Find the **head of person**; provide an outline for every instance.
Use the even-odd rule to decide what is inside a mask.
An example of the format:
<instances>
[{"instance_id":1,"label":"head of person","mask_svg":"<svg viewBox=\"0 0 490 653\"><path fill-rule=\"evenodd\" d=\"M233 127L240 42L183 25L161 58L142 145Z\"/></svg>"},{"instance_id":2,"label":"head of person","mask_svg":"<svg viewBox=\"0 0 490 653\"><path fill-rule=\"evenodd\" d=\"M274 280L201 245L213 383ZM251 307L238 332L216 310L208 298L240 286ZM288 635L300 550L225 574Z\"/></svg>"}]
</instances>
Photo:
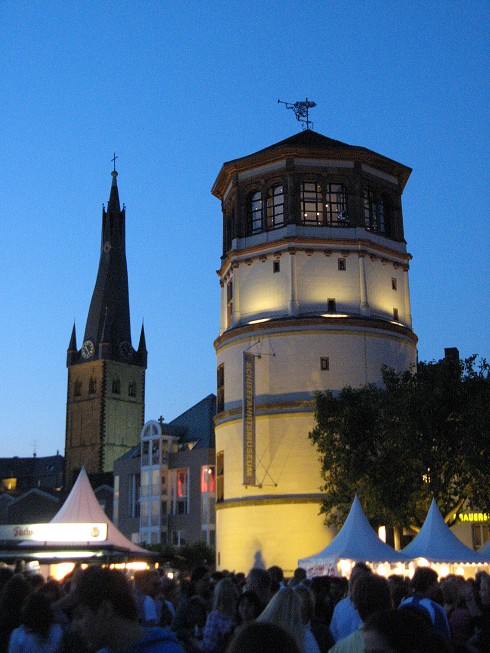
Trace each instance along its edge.
<instances>
[{"instance_id":1,"label":"head of person","mask_svg":"<svg viewBox=\"0 0 490 653\"><path fill-rule=\"evenodd\" d=\"M368 574L361 574L353 585L351 599L359 614L363 622L373 615L377 612L389 610L392 606L392 600L388 582L384 577L370 573Z\"/></svg>"},{"instance_id":2,"label":"head of person","mask_svg":"<svg viewBox=\"0 0 490 653\"><path fill-rule=\"evenodd\" d=\"M264 569L256 567L250 570L247 576L244 588L245 591L254 591L263 607L269 602L271 595L271 581L268 572Z\"/></svg>"},{"instance_id":3,"label":"head of person","mask_svg":"<svg viewBox=\"0 0 490 653\"><path fill-rule=\"evenodd\" d=\"M31 632L43 640L47 639L51 627L54 622L54 616L49 598L41 592L34 592L28 596L22 608L21 615L21 623Z\"/></svg>"},{"instance_id":4,"label":"head of person","mask_svg":"<svg viewBox=\"0 0 490 653\"><path fill-rule=\"evenodd\" d=\"M293 588L300 600L301 615L303 623L306 625L310 623L314 616L315 606L315 596L310 588L302 585L298 585Z\"/></svg>"},{"instance_id":5,"label":"head of person","mask_svg":"<svg viewBox=\"0 0 490 653\"><path fill-rule=\"evenodd\" d=\"M356 562L351 571L348 583L349 593L352 591L353 584L355 583L357 578L364 574L370 574L373 572L370 568L366 563L362 562Z\"/></svg>"},{"instance_id":6,"label":"head of person","mask_svg":"<svg viewBox=\"0 0 490 653\"><path fill-rule=\"evenodd\" d=\"M281 627L276 624L268 622L258 622L254 621L244 625L232 640L225 653L301 653L301 649L291 634Z\"/></svg>"},{"instance_id":7,"label":"head of person","mask_svg":"<svg viewBox=\"0 0 490 653\"><path fill-rule=\"evenodd\" d=\"M411 582L411 587L415 593L426 596L430 593L437 584L438 576L437 572L429 567L417 567Z\"/></svg>"},{"instance_id":8,"label":"head of person","mask_svg":"<svg viewBox=\"0 0 490 653\"><path fill-rule=\"evenodd\" d=\"M272 566L266 571L269 575L271 582L271 589L274 594L281 586L284 582L284 574L282 568L278 566Z\"/></svg>"},{"instance_id":9,"label":"head of person","mask_svg":"<svg viewBox=\"0 0 490 653\"><path fill-rule=\"evenodd\" d=\"M299 647L303 649L305 633L305 626L303 622L301 611L301 602L299 596L292 588L286 587L276 593L269 602L261 614L256 621L263 622L273 623L284 629L291 634L296 641Z\"/></svg>"},{"instance_id":10,"label":"head of person","mask_svg":"<svg viewBox=\"0 0 490 653\"><path fill-rule=\"evenodd\" d=\"M213 597L213 609L218 611L227 616L232 620L236 620L237 590L232 578L222 578L216 585Z\"/></svg>"},{"instance_id":11,"label":"head of person","mask_svg":"<svg viewBox=\"0 0 490 653\"><path fill-rule=\"evenodd\" d=\"M137 612L131 585L123 574L119 571L100 567L89 567L79 575L72 599L74 611L74 626L88 645L96 650L105 647L110 640L114 628L122 628L124 623L130 622L137 623Z\"/></svg>"},{"instance_id":12,"label":"head of person","mask_svg":"<svg viewBox=\"0 0 490 653\"><path fill-rule=\"evenodd\" d=\"M411 606L402 606L401 608L378 612L368 619L364 626L364 653L448 653L447 644L435 634L432 626L420 610Z\"/></svg>"},{"instance_id":13,"label":"head of person","mask_svg":"<svg viewBox=\"0 0 490 653\"><path fill-rule=\"evenodd\" d=\"M246 591L239 595L237 609L240 622L242 623L255 620L261 612L263 607L260 602L256 594L252 591Z\"/></svg>"}]
</instances>

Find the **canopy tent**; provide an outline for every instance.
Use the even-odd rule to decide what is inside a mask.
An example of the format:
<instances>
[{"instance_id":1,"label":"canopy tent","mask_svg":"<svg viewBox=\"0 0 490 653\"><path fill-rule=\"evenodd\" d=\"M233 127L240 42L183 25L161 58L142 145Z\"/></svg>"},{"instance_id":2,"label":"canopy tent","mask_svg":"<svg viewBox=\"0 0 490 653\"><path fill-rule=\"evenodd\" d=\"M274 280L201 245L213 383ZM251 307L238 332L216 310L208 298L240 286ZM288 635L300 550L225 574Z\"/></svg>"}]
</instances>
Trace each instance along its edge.
<instances>
[{"instance_id":1,"label":"canopy tent","mask_svg":"<svg viewBox=\"0 0 490 653\"><path fill-rule=\"evenodd\" d=\"M348 515L341 529L335 538L325 549L313 555L299 560L298 565L306 570L309 577L317 575L328 575L336 572L337 563L341 560L361 561L373 563L408 563L409 559L404 553L396 551L381 540L371 527L356 494Z\"/></svg>"},{"instance_id":2,"label":"canopy tent","mask_svg":"<svg viewBox=\"0 0 490 653\"><path fill-rule=\"evenodd\" d=\"M487 563L490 563L490 540L488 540L486 544L480 548L478 552L484 559Z\"/></svg>"},{"instance_id":3,"label":"canopy tent","mask_svg":"<svg viewBox=\"0 0 490 653\"><path fill-rule=\"evenodd\" d=\"M157 555L137 545L124 536L109 519L100 505L90 483L86 471L82 468L76 482L63 505L49 524L101 524L107 527L107 534L103 541L56 541L31 541L25 540L11 547L2 554L3 559L20 557L20 551L23 558L28 559L57 560L92 559L90 558L121 559L149 558Z\"/></svg>"},{"instance_id":4,"label":"canopy tent","mask_svg":"<svg viewBox=\"0 0 490 653\"><path fill-rule=\"evenodd\" d=\"M465 545L452 533L443 518L435 500L433 499L422 528L415 538L401 551L411 559L424 558L432 563L453 564L484 564L486 560L482 556Z\"/></svg>"}]
</instances>

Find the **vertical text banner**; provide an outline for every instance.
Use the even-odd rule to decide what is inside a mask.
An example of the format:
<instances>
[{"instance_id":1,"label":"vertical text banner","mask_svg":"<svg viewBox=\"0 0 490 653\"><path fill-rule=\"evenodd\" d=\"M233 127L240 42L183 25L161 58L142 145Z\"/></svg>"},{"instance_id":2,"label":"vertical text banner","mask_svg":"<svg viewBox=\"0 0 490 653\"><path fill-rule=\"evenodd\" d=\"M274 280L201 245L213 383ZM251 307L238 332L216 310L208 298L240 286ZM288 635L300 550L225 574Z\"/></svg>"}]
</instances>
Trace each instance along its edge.
<instances>
[{"instance_id":1,"label":"vertical text banner","mask_svg":"<svg viewBox=\"0 0 490 653\"><path fill-rule=\"evenodd\" d=\"M244 351L243 356L243 416L242 420L243 424L243 485L255 485L255 462L256 456L255 445L256 447L255 434L255 356Z\"/></svg>"}]
</instances>

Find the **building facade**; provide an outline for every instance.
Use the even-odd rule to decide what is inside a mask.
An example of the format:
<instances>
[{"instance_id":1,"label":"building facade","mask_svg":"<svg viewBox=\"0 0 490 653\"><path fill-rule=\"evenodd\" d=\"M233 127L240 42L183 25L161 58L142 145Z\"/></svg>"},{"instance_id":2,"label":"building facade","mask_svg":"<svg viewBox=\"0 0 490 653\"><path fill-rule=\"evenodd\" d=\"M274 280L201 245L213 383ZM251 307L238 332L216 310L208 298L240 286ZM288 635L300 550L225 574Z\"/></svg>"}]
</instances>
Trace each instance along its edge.
<instances>
[{"instance_id":1,"label":"building facade","mask_svg":"<svg viewBox=\"0 0 490 653\"><path fill-rule=\"evenodd\" d=\"M162 419L147 421L141 431L141 443L114 464L114 522L123 533L134 541L143 544L169 544L177 546L203 541L210 546L215 547L215 472L214 425L213 420L216 410L216 396L211 394L167 424Z\"/></svg>"},{"instance_id":2,"label":"building facade","mask_svg":"<svg viewBox=\"0 0 490 653\"><path fill-rule=\"evenodd\" d=\"M103 207L100 259L97 278L91 302L81 349L77 347L76 331L74 325L67 353L68 380L65 455L65 481L69 487L76 479L82 465L89 475L112 472L115 460L137 444L144 419L145 375L147 355L144 331L142 327L138 349L134 349L131 343L131 331L125 237L125 206L121 211L117 182L117 173L114 169L107 211Z\"/></svg>"},{"instance_id":3,"label":"building facade","mask_svg":"<svg viewBox=\"0 0 490 653\"><path fill-rule=\"evenodd\" d=\"M322 481L318 453L307 436L314 426L315 392L380 381L383 364L400 371L416 366L416 337L412 329L408 275L410 257L404 238L401 196L411 170L405 166L362 147L350 146L308 130L258 152L224 164L211 191L223 204L223 249L219 274L221 293L220 333L215 343L217 362L216 470L217 476L217 567L245 570L257 564L276 564L293 571L298 559L324 548L331 538L319 513Z\"/></svg>"}]
</instances>

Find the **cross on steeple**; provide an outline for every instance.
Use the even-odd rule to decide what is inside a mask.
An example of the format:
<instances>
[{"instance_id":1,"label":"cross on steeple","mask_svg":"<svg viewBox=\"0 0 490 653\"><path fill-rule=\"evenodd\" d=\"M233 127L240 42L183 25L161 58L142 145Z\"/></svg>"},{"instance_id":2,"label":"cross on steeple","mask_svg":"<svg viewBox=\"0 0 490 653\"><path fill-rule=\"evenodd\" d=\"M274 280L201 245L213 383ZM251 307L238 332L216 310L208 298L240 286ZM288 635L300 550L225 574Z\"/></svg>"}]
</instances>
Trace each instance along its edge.
<instances>
[{"instance_id":1,"label":"cross on steeple","mask_svg":"<svg viewBox=\"0 0 490 653\"><path fill-rule=\"evenodd\" d=\"M160 424L161 425L165 424L164 423L164 419L162 415L158 418L158 421Z\"/></svg>"},{"instance_id":2,"label":"cross on steeple","mask_svg":"<svg viewBox=\"0 0 490 653\"><path fill-rule=\"evenodd\" d=\"M117 158L119 157L117 156L116 155L114 151L114 155L112 159L110 160L113 162L114 166L114 173L116 170L115 163Z\"/></svg>"}]
</instances>

